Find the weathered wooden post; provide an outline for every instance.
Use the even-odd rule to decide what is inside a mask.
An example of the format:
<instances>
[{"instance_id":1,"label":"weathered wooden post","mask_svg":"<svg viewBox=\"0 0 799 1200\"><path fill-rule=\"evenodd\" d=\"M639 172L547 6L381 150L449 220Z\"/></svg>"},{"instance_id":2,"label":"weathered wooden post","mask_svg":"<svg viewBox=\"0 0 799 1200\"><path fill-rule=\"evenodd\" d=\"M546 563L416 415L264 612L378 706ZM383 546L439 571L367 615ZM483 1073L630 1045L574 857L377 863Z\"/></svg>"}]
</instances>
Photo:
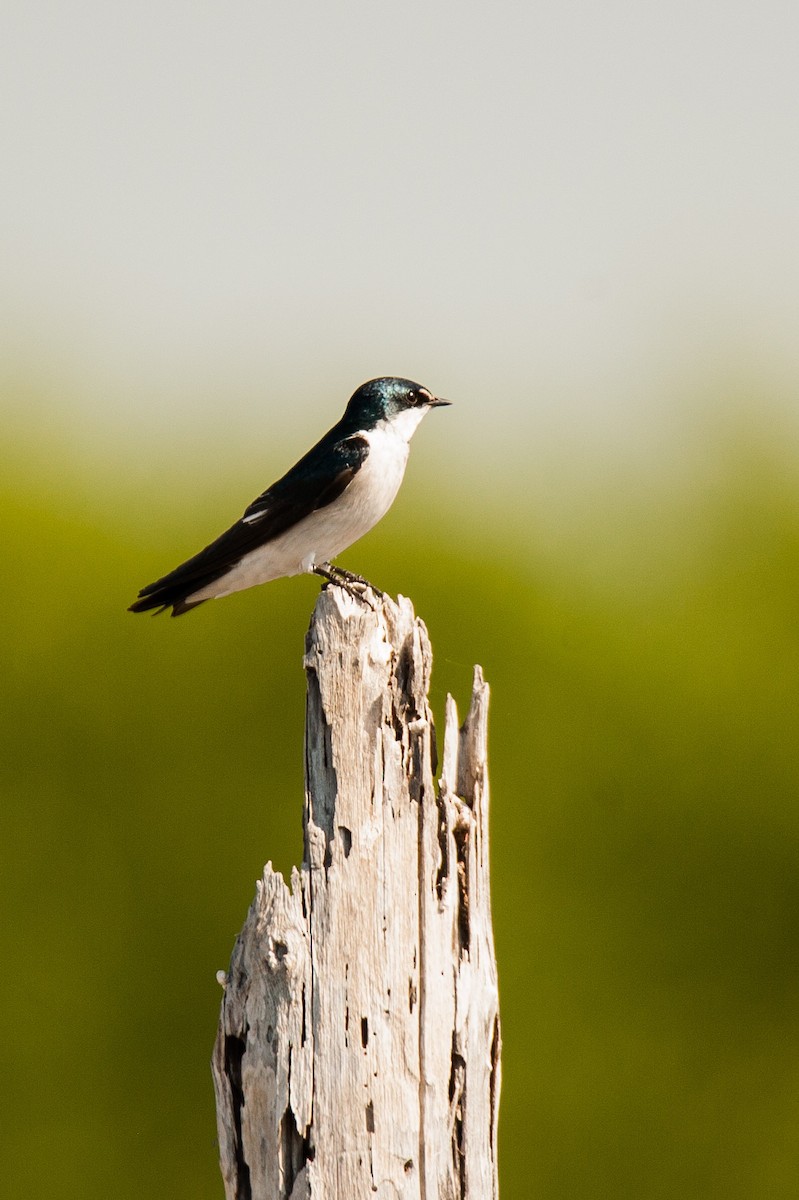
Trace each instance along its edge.
<instances>
[{"instance_id":1,"label":"weathered wooden post","mask_svg":"<svg viewBox=\"0 0 799 1200\"><path fill-rule=\"evenodd\" d=\"M489 884L486 737L488 688L476 667L470 711L460 731L454 702L449 697L439 787L434 730L427 697L432 658L427 633L408 600L374 599L374 609L331 586L318 599L307 638L305 851L302 867L292 871L291 890L267 863L224 981L225 989L213 1062L222 1171L228 1200L493 1200L497 1195L497 1116L500 1080L500 1032Z\"/></svg>"}]
</instances>

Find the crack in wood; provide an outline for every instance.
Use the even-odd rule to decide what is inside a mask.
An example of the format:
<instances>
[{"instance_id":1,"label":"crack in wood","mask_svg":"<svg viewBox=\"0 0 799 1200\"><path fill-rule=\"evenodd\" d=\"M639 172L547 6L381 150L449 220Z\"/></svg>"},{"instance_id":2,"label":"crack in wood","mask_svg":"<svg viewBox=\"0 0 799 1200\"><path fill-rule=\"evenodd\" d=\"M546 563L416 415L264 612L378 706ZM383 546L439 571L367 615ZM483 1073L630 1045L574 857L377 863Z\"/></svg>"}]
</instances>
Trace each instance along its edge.
<instances>
[{"instance_id":1,"label":"crack in wood","mask_svg":"<svg viewBox=\"0 0 799 1200\"><path fill-rule=\"evenodd\" d=\"M234 1125L234 1139L236 1162L236 1200L252 1200L250 1173L244 1154L242 1130L242 1116L245 1100L242 1077L243 1058L246 1051L246 1028L243 1037L230 1034L225 1037L224 1047L225 1051L224 1058L225 1073L229 1082L232 1114Z\"/></svg>"},{"instance_id":2,"label":"crack in wood","mask_svg":"<svg viewBox=\"0 0 799 1200\"><path fill-rule=\"evenodd\" d=\"M338 830L343 849L344 857L348 858L351 852L352 846L352 834L350 829L343 825L339 825Z\"/></svg>"},{"instance_id":3,"label":"crack in wood","mask_svg":"<svg viewBox=\"0 0 799 1200\"><path fill-rule=\"evenodd\" d=\"M464 1145L464 1111L466 1099L466 1060L459 1051L456 1033L453 1029L449 1089L451 1132L451 1149L453 1168L459 1188L459 1195L462 1199L467 1196L466 1185L466 1157Z\"/></svg>"},{"instance_id":4,"label":"crack in wood","mask_svg":"<svg viewBox=\"0 0 799 1200\"><path fill-rule=\"evenodd\" d=\"M443 900L450 875L450 869L449 852L450 848L449 837L449 827L446 797L438 792L435 799L437 818L437 838L439 850L439 861L435 881L435 890L439 903Z\"/></svg>"},{"instance_id":5,"label":"crack in wood","mask_svg":"<svg viewBox=\"0 0 799 1200\"><path fill-rule=\"evenodd\" d=\"M490 1137L489 1142L492 1158L496 1163L497 1145L497 1127L501 1070L501 1040L499 1014L497 1013L494 1019L491 1046L491 1066L489 1084L490 1118Z\"/></svg>"},{"instance_id":6,"label":"crack in wood","mask_svg":"<svg viewBox=\"0 0 799 1200\"><path fill-rule=\"evenodd\" d=\"M469 855L470 823L466 821L458 821L453 829L456 851L458 891L458 934L459 942L462 952L468 955L471 941L469 873Z\"/></svg>"},{"instance_id":7,"label":"crack in wood","mask_svg":"<svg viewBox=\"0 0 799 1200\"><path fill-rule=\"evenodd\" d=\"M327 872L332 862L332 844L334 836L336 800L338 793L338 783L332 743L332 730L325 712L318 672L314 667L306 663L307 687L305 754L306 778L315 778L320 785L306 795L310 819L323 832L325 840L324 867ZM306 832L306 858L308 853Z\"/></svg>"},{"instance_id":8,"label":"crack in wood","mask_svg":"<svg viewBox=\"0 0 799 1200\"><path fill-rule=\"evenodd\" d=\"M280 1200L290 1200L297 1178L304 1167L314 1157L309 1138L300 1134L293 1110L289 1104L284 1112L280 1128L280 1146L282 1182Z\"/></svg>"}]
</instances>

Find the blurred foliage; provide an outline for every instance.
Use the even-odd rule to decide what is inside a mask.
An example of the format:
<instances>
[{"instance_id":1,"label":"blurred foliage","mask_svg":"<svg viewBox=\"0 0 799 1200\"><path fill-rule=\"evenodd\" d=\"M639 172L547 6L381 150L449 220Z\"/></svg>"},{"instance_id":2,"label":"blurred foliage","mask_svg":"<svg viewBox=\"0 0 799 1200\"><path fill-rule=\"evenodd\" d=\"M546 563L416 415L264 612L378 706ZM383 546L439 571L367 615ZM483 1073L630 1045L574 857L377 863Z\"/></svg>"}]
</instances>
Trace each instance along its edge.
<instances>
[{"instance_id":1,"label":"blurred foliage","mask_svg":"<svg viewBox=\"0 0 799 1200\"><path fill-rule=\"evenodd\" d=\"M481 661L492 688L492 864L504 1034L501 1170L503 1200L779 1198L799 1195L799 738L799 498L790 463L743 443L713 479L677 477L656 495L626 491L585 509L562 539L538 536L533 512L516 509L507 520L423 511L411 488L380 529L342 559L389 590L409 593L429 627L435 654L433 705L440 719L447 689L466 707L473 661ZM303 639L317 587L310 578L283 581L199 609L178 621L127 616L136 588L198 548L233 514L175 489L138 497L133 474L106 472L103 496L69 473L66 447L43 471L10 445L0 482L4 583L0 595L3 948L3 1117L5 1191L14 1196L192 1200L221 1196L209 1062L220 996L213 974L225 965L266 857L285 872L301 855Z\"/></svg>"}]
</instances>

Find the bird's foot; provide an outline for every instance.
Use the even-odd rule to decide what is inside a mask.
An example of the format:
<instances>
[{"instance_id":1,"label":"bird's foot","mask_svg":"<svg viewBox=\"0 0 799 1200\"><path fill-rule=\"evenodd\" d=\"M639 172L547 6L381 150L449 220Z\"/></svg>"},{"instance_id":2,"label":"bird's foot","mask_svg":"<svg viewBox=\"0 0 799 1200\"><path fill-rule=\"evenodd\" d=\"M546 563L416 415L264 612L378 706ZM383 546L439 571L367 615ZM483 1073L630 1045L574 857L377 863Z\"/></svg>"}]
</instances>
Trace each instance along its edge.
<instances>
[{"instance_id":1,"label":"bird's foot","mask_svg":"<svg viewBox=\"0 0 799 1200\"><path fill-rule=\"evenodd\" d=\"M352 596L362 601L374 610L375 606L366 593L370 591L381 600L385 594L363 577L328 562L314 565L313 571L325 579L328 583L340 586Z\"/></svg>"}]
</instances>

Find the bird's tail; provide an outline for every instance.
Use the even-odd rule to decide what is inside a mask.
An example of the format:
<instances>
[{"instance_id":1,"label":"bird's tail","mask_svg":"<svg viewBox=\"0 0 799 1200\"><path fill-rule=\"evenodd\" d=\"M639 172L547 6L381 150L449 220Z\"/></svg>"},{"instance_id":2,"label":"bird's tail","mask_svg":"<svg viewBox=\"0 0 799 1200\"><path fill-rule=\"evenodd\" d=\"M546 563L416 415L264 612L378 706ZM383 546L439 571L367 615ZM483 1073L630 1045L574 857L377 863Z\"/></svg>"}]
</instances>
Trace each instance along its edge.
<instances>
[{"instance_id":1,"label":"bird's tail","mask_svg":"<svg viewBox=\"0 0 799 1200\"><path fill-rule=\"evenodd\" d=\"M138 598L133 604L129 606L128 611L136 613L152 611L154 616L164 612L171 606L172 611L170 616L174 617L182 615L206 601L204 600L188 601L184 598L167 598L164 594L168 589L161 589L149 595L147 589L143 589Z\"/></svg>"}]
</instances>

